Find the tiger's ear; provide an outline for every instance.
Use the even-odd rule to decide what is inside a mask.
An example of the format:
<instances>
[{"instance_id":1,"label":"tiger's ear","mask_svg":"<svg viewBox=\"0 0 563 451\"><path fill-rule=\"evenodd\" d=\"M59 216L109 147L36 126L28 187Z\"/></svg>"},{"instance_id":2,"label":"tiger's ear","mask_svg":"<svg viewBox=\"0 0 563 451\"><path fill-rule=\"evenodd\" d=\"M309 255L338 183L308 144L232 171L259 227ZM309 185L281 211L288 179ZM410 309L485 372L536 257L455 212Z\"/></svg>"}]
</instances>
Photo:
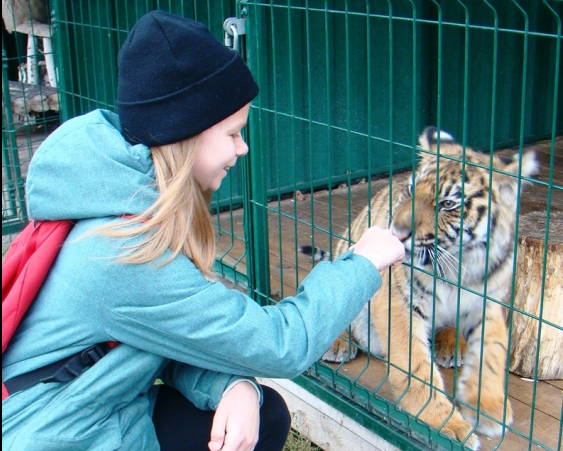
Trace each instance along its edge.
<instances>
[{"instance_id":1,"label":"tiger's ear","mask_svg":"<svg viewBox=\"0 0 563 451\"><path fill-rule=\"evenodd\" d=\"M448 133L444 131L439 131L436 127L430 126L425 128L419 137L419 143L422 148L426 150L431 150L435 152L435 149L439 138L441 144L455 144L456 142L454 138Z\"/></svg>"},{"instance_id":2,"label":"tiger's ear","mask_svg":"<svg viewBox=\"0 0 563 451\"><path fill-rule=\"evenodd\" d=\"M421 165L427 164L431 165L436 162L436 155L438 152L438 142L440 155L446 155L458 158L461 158L462 154L462 148L450 134L444 131L440 131L435 127L430 126L426 128L419 137L419 144L423 151L419 151L418 154Z\"/></svg>"},{"instance_id":3,"label":"tiger's ear","mask_svg":"<svg viewBox=\"0 0 563 451\"><path fill-rule=\"evenodd\" d=\"M515 201L519 194L518 191L518 173L520 165L520 161L517 153L509 160L503 160L504 165L501 170L514 174L515 175L501 174L495 178L499 185L504 198L507 196ZM534 151L529 151L523 154L521 165L521 177L531 177L539 172L539 164L536 155ZM531 182L523 180L520 187L522 187Z\"/></svg>"}]
</instances>

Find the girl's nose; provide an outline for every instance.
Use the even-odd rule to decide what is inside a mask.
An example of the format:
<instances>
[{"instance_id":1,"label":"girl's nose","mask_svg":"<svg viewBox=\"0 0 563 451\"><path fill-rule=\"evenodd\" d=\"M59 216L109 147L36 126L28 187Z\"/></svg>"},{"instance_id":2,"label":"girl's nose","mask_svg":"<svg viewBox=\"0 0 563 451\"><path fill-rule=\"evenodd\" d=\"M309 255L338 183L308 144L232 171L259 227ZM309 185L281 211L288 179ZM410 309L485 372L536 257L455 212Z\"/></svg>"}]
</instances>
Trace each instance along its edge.
<instances>
[{"instance_id":1,"label":"girl's nose","mask_svg":"<svg viewBox=\"0 0 563 451\"><path fill-rule=\"evenodd\" d=\"M248 146L245 141L241 138L237 144L236 151L237 156L243 156L247 154L249 149Z\"/></svg>"}]
</instances>

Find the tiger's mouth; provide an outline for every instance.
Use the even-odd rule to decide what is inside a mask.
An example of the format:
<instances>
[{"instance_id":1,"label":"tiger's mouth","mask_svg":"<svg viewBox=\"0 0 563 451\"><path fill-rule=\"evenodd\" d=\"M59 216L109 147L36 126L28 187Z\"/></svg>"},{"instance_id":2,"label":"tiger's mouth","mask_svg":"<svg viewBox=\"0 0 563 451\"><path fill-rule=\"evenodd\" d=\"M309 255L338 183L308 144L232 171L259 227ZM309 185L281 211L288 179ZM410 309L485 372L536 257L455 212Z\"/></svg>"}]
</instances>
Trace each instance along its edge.
<instances>
[{"instance_id":1,"label":"tiger's mouth","mask_svg":"<svg viewBox=\"0 0 563 451\"><path fill-rule=\"evenodd\" d=\"M415 245L413 249L407 249L407 246L405 246L405 257L409 259L410 262L416 266L424 267L425 266L431 266L432 262L432 258L431 255L434 251L434 246Z\"/></svg>"},{"instance_id":2,"label":"tiger's mouth","mask_svg":"<svg viewBox=\"0 0 563 451\"><path fill-rule=\"evenodd\" d=\"M435 272L439 277L446 278L456 278L460 271L464 274L465 268L460 263L458 258L439 244L428 244L430 245L415 244L413 248L405 243L405 261L416 267Z\"/></svg>"},{"instance_id":3,"label":"tiger's mouth","mask_svg":"<svg viewBox=\"0 0 563 451\"><path fill-rule=\"evenodd\" d=\"M412 235L407 235L400 237L405 249L405 260L417 266L428 266L431 261L430 256L431 252L434 252L434 244L423 244L420 242L413 241Z\"/></svg>"}]
</instances>

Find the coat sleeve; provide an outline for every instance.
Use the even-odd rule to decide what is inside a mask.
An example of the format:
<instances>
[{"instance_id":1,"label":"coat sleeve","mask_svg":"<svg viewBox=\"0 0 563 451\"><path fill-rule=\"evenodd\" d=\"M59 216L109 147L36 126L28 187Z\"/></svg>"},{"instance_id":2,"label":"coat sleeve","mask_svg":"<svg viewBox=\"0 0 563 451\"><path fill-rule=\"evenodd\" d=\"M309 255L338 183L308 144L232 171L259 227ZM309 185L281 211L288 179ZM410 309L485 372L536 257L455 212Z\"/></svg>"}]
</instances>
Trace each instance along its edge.
<instances>
[{"instance_id":1,"label":"coat sleeve","mask_svg":"<svg viewBox=\"0 0 563 451\"><path fill-rule=\"evenodd\" d=\"M260 404L262 403L262 395L260 386L254 378L244 378L201 368L175 361L171 361L166 367L160 376L161 380L166 384L174 388L180 392L193 404L199 409L204 410L216 410L221 398L227 389L233 385L236 381L246 380L252 383L256 388L259 394Z\"/></svg>"},{"instance_id":2,"label":"coat sleeve","mask_svg":"<svg viewBox=\"0 0 563 451\"><path fill-rule=\"evenodd\" d=\"M108 338L191 365L219 372L243 376L293 378L305 371L314 361L318 360L336 338L352 321L381 285L381 278L375 267L366 259L349 251L336 261L319 263L300 286L296 295L288 297L276 304L262 307L245 294L206 280L189 259L180 256L167 265L114 265L104 274L103 305L104 324Z\"/></svg>"}]
</instances>

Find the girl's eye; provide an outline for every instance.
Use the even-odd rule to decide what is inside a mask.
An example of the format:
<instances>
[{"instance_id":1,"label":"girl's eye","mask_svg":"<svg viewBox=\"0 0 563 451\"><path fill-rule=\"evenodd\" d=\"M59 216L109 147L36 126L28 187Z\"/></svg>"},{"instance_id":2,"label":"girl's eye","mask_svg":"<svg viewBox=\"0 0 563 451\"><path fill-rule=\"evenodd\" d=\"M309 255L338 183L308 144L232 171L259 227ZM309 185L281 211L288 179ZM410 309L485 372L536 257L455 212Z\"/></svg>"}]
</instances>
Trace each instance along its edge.
<instances>
[{"instance_id":1,"label":"girl's eye","mask_svg":"<svg viewBox=\"0 0 563 451\"><path fill-rule=\"evenodd\" d=\"M241 133L239 132L236 133L231 135L233 138L236 138L241 136Z\"/></svg>"}]
</instances>

